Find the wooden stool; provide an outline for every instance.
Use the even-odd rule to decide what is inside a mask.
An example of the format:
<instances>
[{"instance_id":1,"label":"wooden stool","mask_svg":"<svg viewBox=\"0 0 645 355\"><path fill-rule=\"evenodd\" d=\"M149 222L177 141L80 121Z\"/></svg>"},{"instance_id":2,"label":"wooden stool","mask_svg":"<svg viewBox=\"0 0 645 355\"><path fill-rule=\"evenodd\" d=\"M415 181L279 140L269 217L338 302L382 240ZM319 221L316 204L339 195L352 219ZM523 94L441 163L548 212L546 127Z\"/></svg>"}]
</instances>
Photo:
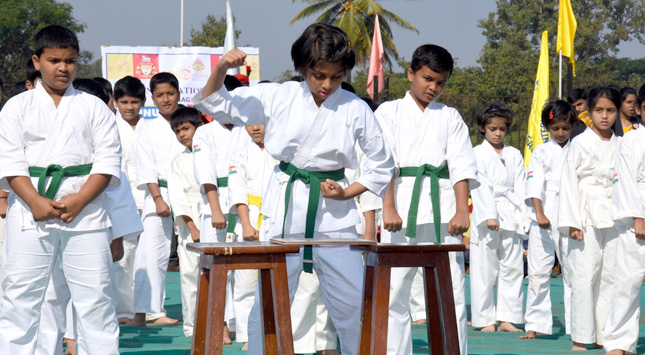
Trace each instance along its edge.
<instances>
[{"instance_id":1,"label":"wooden stool","mask_svg":"<svg viewBox=\"0 0 645 355\"><path fill-rule=\"evenodd\" d=\"M361 337L359 354L366 355L386 354L387 348L388 321L391 267L424 267L424 272L429 353L453 355L460 352L448 252L461 252L465 250L465 246L461 244L453 245L420 245L379 244L368 246L351 246L351 248L365 251L367 256L364 286Z\"/></svg>"},{"instance_id":2,"label":"wooden stool","mask_svg":"<svg viewBox=\"0 0 645 355\"><path fill-rule=\"evenodd\" d=\"M223 354L223 344L222 340L226 292L227 271L241 269L259 269L258 281L260 289L260 302L264 334L264 354L283 355L294 354L290 315L290 308L285 253L297 253L301 248L297 245L280 245L267 242L237 242L235 243L192 243L187 245L187 249L199 253L202 272L198 284L198 295L192 349L192 354Z\"/></svg>"}]
</instances>

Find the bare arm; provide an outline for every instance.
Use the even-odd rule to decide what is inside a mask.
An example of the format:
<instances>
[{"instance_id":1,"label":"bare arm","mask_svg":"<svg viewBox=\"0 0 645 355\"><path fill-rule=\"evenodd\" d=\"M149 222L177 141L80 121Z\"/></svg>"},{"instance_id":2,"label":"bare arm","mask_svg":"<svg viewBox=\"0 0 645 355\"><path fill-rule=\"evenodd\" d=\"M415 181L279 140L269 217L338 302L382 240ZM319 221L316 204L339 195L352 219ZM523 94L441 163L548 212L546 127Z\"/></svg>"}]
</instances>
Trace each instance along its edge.
<instances>
[{"instance_id":1,"label":"bare arm","mask_svg":"<svg viewBox=\"0 0 645 355\"><path fill-rule=\"evenodd\" d=\"M371 210L363 213L365 221L365 229L363 239L370 240L376 240L376 227L375 214L375 210Z\"/></svg>"},{"instance_id":2,"label":"bare arm","mask_svg":"<svg viewBox=\"0 0 645 355\"><path fill-rule=\"evenodd\" d=\"M32 183L30 178L26 176L15 176L7 178L12 190L26 202L35 218L40 221L49 220L55 218L60 218L65 205L59 202L47 199L39 195Z\"/></svg>"},{"instance_id":3,"label":"bare arm","mask_svg":"<svg viewBox=\"0 0 645 355\"><path fill-rule=\"evenodd\" d=\"M203 89L203 93L202 97L205 98L217 91L222 87L227 70L233 68L239 67L245 63L246 54L242 51L238 49L233 49L220 58L220 59L215 66L206 84Z\"/></svg>"},{"instance_id":4,"label":"bare arm","mask_svg":"<svg viewBox=\"0 0 645 355\"><path fill-rule=\"evenodd\" d=\"M545 216L541 200L537 198L532 198L532 201L535 209L537 222L540 227L544 229L546 229L550 227L550 220Z\"/></svg>"},{"instance_id":5,"label":"bare arm","mask_svg":"<svg viewBox=\"0 0 645 355\"><path fill-rule=\"evenodd\" d=\"M453 188L456 198L456 210L455 214L448 224L448 232L452 235L460 235L464 233L468 230L470 224L468 208L468 196L469 188L467 179L456 182Z\"/></svg>"},{"instance_id":6,"label":"bare arm","mask_svg":"<svg viewBox=\"0 0 645 355\"><path fill-rule=\"evenodd\" d=\"M249 208L247 204L240 203L236 205L239 219L243 229L242 236L244 240L248 241L252 241L259 240L259 234L258 230L253 227L250 221L249 212Z\"/></svg>"},{"instance_id":7,"label":"bare arm","mask_svg":"<svg viewBox=\"0 0 645 355\"><path fill-rule=\"evenodd\" d=\"M181 216L190 231L191 235L191 239L196 243L200 241L200 232L193 220L188 216L183 215Z\"/></svg>"},{"instance_id":8,"label":"bare arm","mask_svg":"<svg viewBox=\"0 0 645 355\"><path fill-rule=\"evenodd\" d=\"M108 174L91 174L79 191L79 192L65 196L59 201L64 205L60 219L67 223L72 222L77 216L88 204L99 196L105 189L108 185L112 176Z\"/></svg>"},{"instance_id":9,"label":"bare arm","mask_svg":"<svg viewBox=\"0 0 645 355\"><path fill-rule=\"evenodd\" d=\"M401 230L403 221L396 210L395 205L394 195L393 188L394 181L396 177L392 177L392 178L385 195L383 199L383 227L387 230L391 232L395 232Z\"/></svg>"},{"instance_id":10,"label":"bare arm","mask_svg":"<svg viewBox=\"0 0 645 355\"><path fill-rule=\"evenodd\" d=\"M213 227L217 229L225 229L227 223L219 203L219 199L216 186L212 184L204 184L204 188L211 210L211 222Z\"/></svg>"},{"instance_id":11,"label":"bare arm","mask_svg":"<svg viewBox=\"0 0 645 355\"><path fill-rule=\"evenodd\" d=\"M164 200L160 192L160 189L157 183L147 183L148 188L154 201L156 209L156 212L159 216L164 217L170 216L170 209L168 205Z\"/></svg>"}]
</instances>

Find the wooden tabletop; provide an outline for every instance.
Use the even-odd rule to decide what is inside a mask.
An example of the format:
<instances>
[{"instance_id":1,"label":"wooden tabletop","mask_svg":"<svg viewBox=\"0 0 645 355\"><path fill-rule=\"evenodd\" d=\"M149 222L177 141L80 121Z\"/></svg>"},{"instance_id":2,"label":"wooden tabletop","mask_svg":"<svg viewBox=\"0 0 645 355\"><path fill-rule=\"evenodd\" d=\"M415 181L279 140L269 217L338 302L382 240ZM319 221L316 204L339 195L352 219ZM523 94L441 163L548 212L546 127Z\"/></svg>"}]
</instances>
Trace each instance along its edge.
<instances>
[{"instance_id":1,"label":"wooden tabletop","mask_svg":"<svg viewBox=\"0 0 645 355\"><path fill-rule=\"evenodd\" d=\"M444 252L453 251L462 252L466 250L465 245L461 244L438 245L430 244L406 244L384 243L377 243L379 244L363 245L354 245L350 246L351 249L355 249L369 251L377 253L392 253L394 252L405 253Z\"/></svg>"},{"instance_id":2,"label":"wooden tabletop","mask_svg":"<svg viewBox=\"0 0 645 355\"><path fill-rule=\"evenodd\" d=\"M263 242L255 241L253 242L241 242L219 243L190 243L185 247L189 250L205 255L227 255L250 254L262 254L285 253L296 253L300 251L300 245L282 245L269 242Z\"/></svg>"}]
</instances>

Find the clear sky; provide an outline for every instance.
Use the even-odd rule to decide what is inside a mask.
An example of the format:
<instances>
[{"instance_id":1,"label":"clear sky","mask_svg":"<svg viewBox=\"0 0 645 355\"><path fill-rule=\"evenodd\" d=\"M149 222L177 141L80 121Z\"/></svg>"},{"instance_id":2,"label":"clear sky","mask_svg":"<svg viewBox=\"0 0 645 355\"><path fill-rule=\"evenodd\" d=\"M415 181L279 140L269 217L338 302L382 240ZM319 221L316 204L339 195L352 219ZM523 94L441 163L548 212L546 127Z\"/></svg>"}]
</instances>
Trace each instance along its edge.
<instances>
[{"instance_id":1,"label":"clear sky","mask_svg":"<svg viewBox=\"0 0 645 355\"><path fill-rule=\"evenodd\" d=\"M419 30L419 34L393 26L393 40L401 56L409 60L415 48L423 43L433 43L446 47L457 59L457 66L477 65L476 61L485 42L481 29L477 27L479 19L484 18L497 7L494 0L381 0L382 7L404 18ZM87 25L85 32L79 35L81 48L92 51L97 59L100 55L100 45L178 45L180 41L180 0L112 0L108 1L64 0L74 7L74 17ZM293 42L309 24L315 21L315 16L299 21L292 26L290 22L307 4L297 0L230 0L236 20L236 29L241 31L237 45L260 47L260 72L262 79L270 80L291 67L290 48ZM189 40L191 29L200 29L202 23L209 13L219 17L225 15L226 0L184 0L184 41ZM641 58L644 52L640 42L621 43L619 57ZM398 68L392 68L396 71L403 71Z\"/></svg>"}]
</instances>

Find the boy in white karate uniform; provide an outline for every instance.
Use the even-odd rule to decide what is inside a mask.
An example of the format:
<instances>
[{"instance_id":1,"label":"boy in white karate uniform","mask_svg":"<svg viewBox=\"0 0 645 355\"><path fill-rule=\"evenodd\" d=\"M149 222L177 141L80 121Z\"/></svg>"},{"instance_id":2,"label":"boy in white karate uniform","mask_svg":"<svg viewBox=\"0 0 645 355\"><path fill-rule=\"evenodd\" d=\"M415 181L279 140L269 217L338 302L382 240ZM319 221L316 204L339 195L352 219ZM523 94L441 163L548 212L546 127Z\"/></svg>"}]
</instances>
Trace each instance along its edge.
<instances>
[{"instance_id":1,"label":"boy in white karate uniform","mask_svg":"<svg viewBox=\"0 0 645 355\"><path fill-rule=\"evenodd\" d=\"M259 240L267 240L274 237L297 238L358 238L355 227L360 221L353 197L369 189L382 196L387 188L394 166L390 152L383 139L380 128L368 106L354 95L338 88L347 71L354 67L355 57L345 33L333 26L318 23L308 27L291 48L295 68L306 78L303 83L265 84L235 89L230 95L222 86L225 70L242 65L246 56L242 51L233 50L224 55L216 65L205 88L192 99L197 107L217 120L227 120L248 125L264 124L266 131L265 150L281 163L274 170L263 198L262 211L264 217ZM360 329L360 313L364 271L361 253L346 246L317 246L312 248L302 248L312 252L313 266L318 272L325 302L339 335L343 354L357 354ZM262 336L260 308L256 298L249 320L249 354L262 354ZM298 287L298 278L303 269L303 252L287 255L287 268L290 300ZM354 147L357 141L367 156L359 181L349 185L344 177L343 168L356 168L358 163ZM307 212L308 203L318 208Z\"/></svg>"},{"instance_id":2,"label":"boy in white karate uniform","mask_svg":"<svg viewBox=\"0 0 645 355\"><path fill-rule=\"evenodd\" d=\"M144 327L147 320L156 323L177 323L177 320L167 317L163 306L165 295L165 278L170 252L173 222L170 217L171 213L168 204L169 200L167 186L171 161L186 148L178 142L170 124L171 115L176 111L179 100L179 87L177 78L172 73L158 73L149 81L153 100L159 112L159 116L139 122L136 132L137 136L137 188L146 191L142 216L145 231L140 235L135 257L134 299L135 317L127 325ZM150 314L147 318L146 313Z\"/></svg>"},{"instance_id":3,"label":"boy in white karate uniform","mask_svg":"<svg viewBox=\"0 0 645 355\"><path fill-rule=\"evenodd\" d=\"M467 126L457 110L435 101L443 91L452 72L453 60L449 52L443 48L435 45L423 45L415 50L410 67L407 72L411 87L403 99L383 103L375 112L393 152L398 169L383 200L383 238L394 243L414 244L421 243L462 244L461 236L469 227L468 191L478 186L477 169ZM388 354L405 355L412 354L411 327L409 309L410 290L416 268L392 268L390 289L390 309L388 323ZM463 253L451 252L449 257L461 354L467 354L467 344L465 290L465 276ZM422 177L420 192L414 189L416 172L427 167ZM418 206L410 203L418 195ZM435 184L437 177L439 189L430 188ZM418 208L417 219L410 218Z\"/></svg>"},{"instance_id":4,"label":"boy in white karate uniform","mask_svg":"<svg viewBox=\"0 0 645 355\"><path fill-rule=\"evenodd\" d=\"M481 185L471 192L473 203L472 221L474 226L471 230L470 249L470 258L471 310L473 327L480 328L484 332L496 332L495 324L499 321L498 331L522 332L511 323L519 324L524 323L523 246L525 205L523 202L525 178L526 174L521 153L515 148L504 144L504 138L512 122L513 114L506 106L496 103L491 103L484 106L476 118L481 133L485 136L485 140L474 149ZM497 285L497 306L494 301L495 285Z\"/></svg>"},{"instance_id":5,"label":"boy in white karate uniform","mask_svg":"<svg viewBox=\"0 0 645 355\"><path fill-rule=\"evenodd\" d=\"M615 221L618 232L613 294L611 300L608 318L603 331L603 345L610 355L636 354L639 337L640 305L641 288L645 274L645 191L645 129L641 127L634 129L623 136L616 153L615 176L613 180L612 201L612 215Z\"/></svg>"},{"instance_id":6,"label":"boy in white karate uniform","mask_svg":"<svg viewBox=\"0 0 645 355\"><path fill-rule=\"evenodd\" d=\"M618 110L621 104L619 91L611 88L603 87L593 89L589 94L588 105L591 119L593 124L571 142L562 169L560 192L558 230L569 237L567 264L571 281L571 338L573 342L572 350L586 350L585 344L592 344L599 349L602 345L602 330L605 324L611 304L616 254L617 234L611 214L612 181L614 177L615 154L619 143L611 128L618 116Z\"/></svg>"},{"instance_id":7,"label":"boy in white karate uniform","mask_svg":"<svg viewBox=\"0 0 645 355\"><path fill-rule=\"evenodd\" d=\"M553 318L550 291L552 269L556 254L561 266L564 292L565 332L569 334L570 320L570 303L571 289L567 265L568 243L568 236L560 234L557 228L558 222L558 204L561 169L570 144L570 136L575 125L579 121L574 107L566 101L556 100L546 105L542 111L542 125L549 131L550 139L536 148L531 157L525 187L525 203L530 208L529 245L527 256L529 283L527 291L527 301L525 317L525 334L521 338L532 339L537 337L537 333L552 335Z\"/></svg>"},{"instance_id":8,"label":"boy in white karate uniform","mask_svg":"<svg viewBox=\"0 0 645 355\"><path fill-rule=\"evenodd\" d=\"M179 142L186 147L184 151L175 157L172 162L168 182L168 190L170 202L178 232L178 245L177 250L179 258L182 303L183 329L186 337L191 337L194 331L195 309L197 297L197 284L200 273L199 262L199 254L186 249L186 244L200 241L200 232L197 226L200 220L200 208L201 195L196 181L193 167L192 144L193 137L197 128L202 125L201 113L193 108L180 108L171 115L171 127Z\"/></svg>"},{"instance_id":9,"label":"boy in white karate uniform","mask_svg":"<svg viewBox=\"0 0 645 355\"><path fill-rule=\"evenodd\" d=\"M0 114L0 142L4 148L0 156L3 166L0 188L12 190L9 203L7 234L7 261L2 281L4 294L0 307L0 353L15 354L32 354L35 350L41 306L54 263L60 257L78 317L78 326L84 336L77 347L91 354L118 354L118 326L111 298L109 271L112 260L110 250L110 221L106 208L106 195L101 192L107 187L117 187L120 181L120 144L114 116L103 102L93 96L76 90L71 84L74 78L79 49L76 37L69 29L56 25L46 27L36 35L33 62L43 77L36 88L10 100Z\"/></svg>"}]
</instances>

